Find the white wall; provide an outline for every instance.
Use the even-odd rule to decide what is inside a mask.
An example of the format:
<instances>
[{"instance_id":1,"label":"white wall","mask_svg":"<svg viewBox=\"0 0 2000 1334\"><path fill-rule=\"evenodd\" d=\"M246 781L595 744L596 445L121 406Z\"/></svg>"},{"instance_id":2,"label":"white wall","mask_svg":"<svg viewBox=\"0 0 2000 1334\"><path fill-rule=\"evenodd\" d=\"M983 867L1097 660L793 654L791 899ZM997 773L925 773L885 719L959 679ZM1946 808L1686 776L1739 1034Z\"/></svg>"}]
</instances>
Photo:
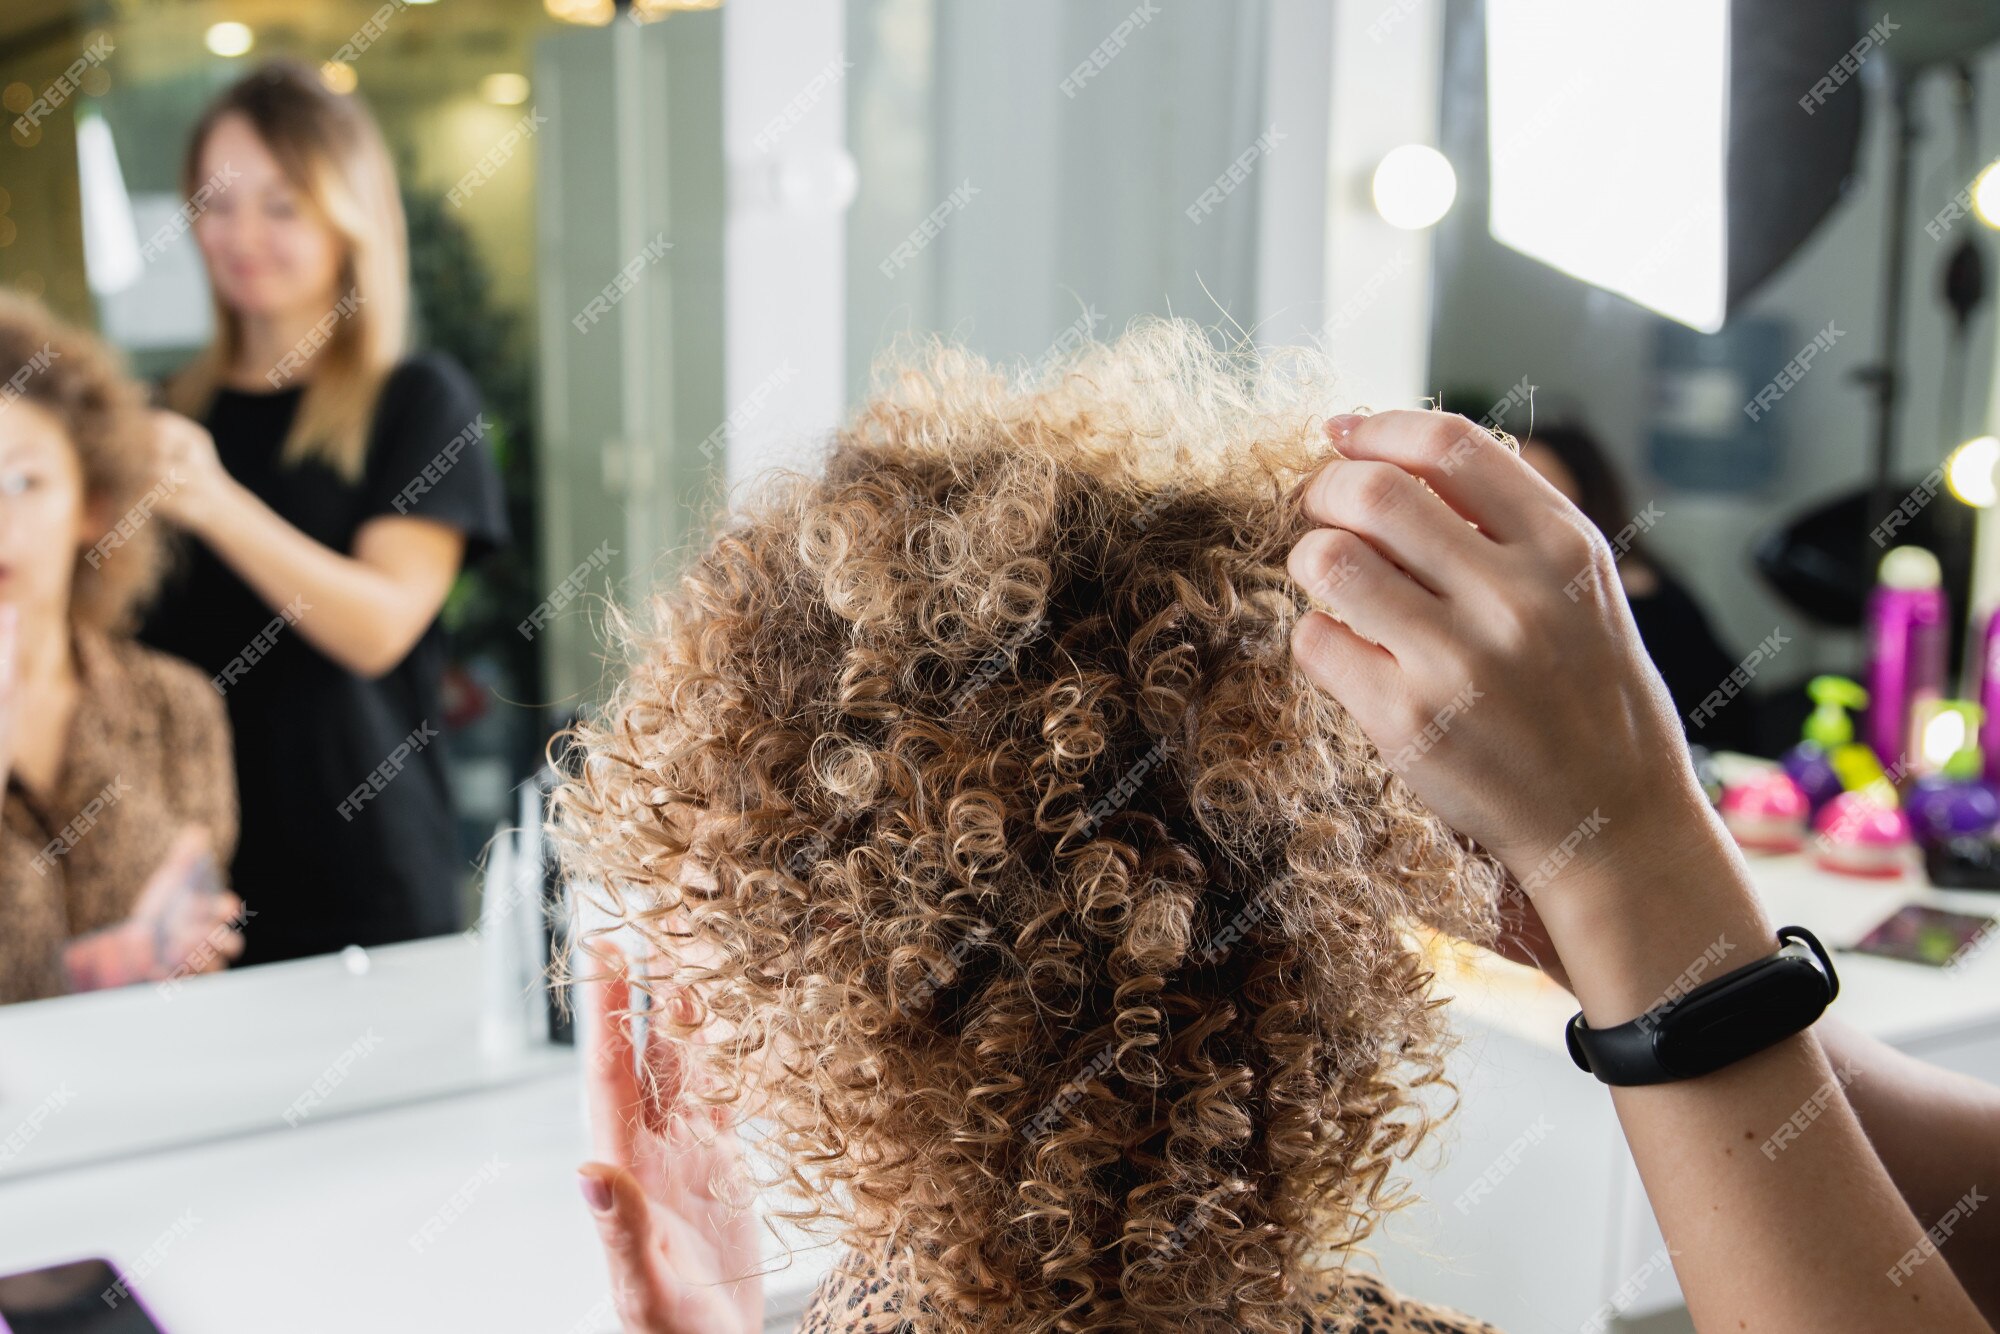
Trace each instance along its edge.
<instances>
[{"instance_id":1,"label":"white wall","mask_svg":"<svg viewBox=\"0 0 2000 1334\"><path fill-rule=\"evenodd\" d=\"M723 9L723 148L729 179L727 216L724 225L724 321L720 364L726 387L727 480L735 488L773 466L802 462L844 413L845 211L853 192L853 162L846 149L845 5L836 0L736 0Z\"/></svg>"},{"instance_id":2,"label":"white wall","mask_svg":"<svg viewBox=\"0 0 2000 1334\"><path fill-rule=\"evenodd\" d=\"M1318 326L1324 299L1324 208L1332 19L1321 0L1034 0L998 5L932 0L855 0L850 6L851 144L860 166L860 195L848 221L850 393L862 392L871 360L902 336L935 332L958 338L991 357L1033 361L1082 320L1098 338L1111 337L1139 314L1177 315L1292 342ZM1277 132L1220 202L1190 218L1188 208L1274 125ZM971 187L912 261L880 267L938 205ZM1107 42L1118 48L1098 69L1064 87Z\"/></svg>"},{"instance_id":3,"label":"white wall","mask_svg":"<svg viewBox=\"0 0 2000 1334\"><path fill-rule=\"evenodd\" d=\"M1374 206L1371 186L1374 169L1389 150L1411 142L1437 146L1442 20L1438 5L1394 5L1383 8L1371 0L1344 0L1334 6L1330 139L1326 155L1326 303L1310 339L1327 350L1341 374L1346 405L1381 408L1417 405L1432 389L1426 376L1431 331L1434 231L1403 231L1389 225Z\"/></svg>"}]
</instances>

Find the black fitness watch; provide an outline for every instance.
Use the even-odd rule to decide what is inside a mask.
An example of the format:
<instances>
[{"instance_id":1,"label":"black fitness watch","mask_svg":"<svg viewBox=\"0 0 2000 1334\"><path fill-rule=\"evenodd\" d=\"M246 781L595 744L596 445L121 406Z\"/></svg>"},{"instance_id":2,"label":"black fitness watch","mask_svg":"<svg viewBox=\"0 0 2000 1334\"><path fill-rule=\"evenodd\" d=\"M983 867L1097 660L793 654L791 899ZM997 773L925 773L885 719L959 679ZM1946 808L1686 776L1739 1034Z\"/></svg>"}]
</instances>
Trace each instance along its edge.
<instances>
[{"instance_id":1,"label":"black fitness watch","mask_svg":"<svg viewBox=\"0 0 2000 1334\"><path fill-rule=\"evenodd\" d=\"M1632 1086L1664 1083L1703 1076L1765 1049L1811 1026L1839 992L1838 976L1820 940L1802 926L1784 926L1776 933L1783 944L1776 954L1733 971L1658 1004L1635 1020L1608 1029L1590 1030L1579 1011L1566 1026L1567 1049L1578 1067L1611 1086Z\"/></svg>"}]
</instances>

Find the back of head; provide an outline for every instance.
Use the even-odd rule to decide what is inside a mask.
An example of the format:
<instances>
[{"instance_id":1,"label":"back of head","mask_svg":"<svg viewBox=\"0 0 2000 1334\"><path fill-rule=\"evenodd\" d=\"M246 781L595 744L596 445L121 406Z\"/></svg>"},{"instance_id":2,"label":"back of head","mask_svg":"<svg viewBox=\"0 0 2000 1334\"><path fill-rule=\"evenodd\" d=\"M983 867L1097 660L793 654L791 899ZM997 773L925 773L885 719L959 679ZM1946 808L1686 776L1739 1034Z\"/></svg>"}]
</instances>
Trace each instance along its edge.
<instances>
[{"instance_id":1,"label":"back of head","mask_svg":"<svg viewBox=\"0 0 2000 1334\"><path fill-rule=\"evenodd\" d=\"M916 1328L962 1330L1297 1329L1306 1280L1364 1234L1385 1202L1388 1170L1428 1124L1415 1090L1440 1076L1442 1036L1412 918L1476 936L1486 929L1500 874L1418 806L1343 712L1293 670L1288 633L1307 604L1283 569L1287 547L1306 527L1297 492L1326 452L1317 421L1331 387L1313 358L1216 351L1191 325L1154 323L1023 384L965 354L938 348L884 385L835 441L822 476L785 480L725 523L636 636L636 661L602 722L584 727L581 773L559 797L577 869L615 886L702 1001L709 1040L691 1047L725 1096L749 1089L813 1206L884 1267Z\"/></svg>"}]
</instances>

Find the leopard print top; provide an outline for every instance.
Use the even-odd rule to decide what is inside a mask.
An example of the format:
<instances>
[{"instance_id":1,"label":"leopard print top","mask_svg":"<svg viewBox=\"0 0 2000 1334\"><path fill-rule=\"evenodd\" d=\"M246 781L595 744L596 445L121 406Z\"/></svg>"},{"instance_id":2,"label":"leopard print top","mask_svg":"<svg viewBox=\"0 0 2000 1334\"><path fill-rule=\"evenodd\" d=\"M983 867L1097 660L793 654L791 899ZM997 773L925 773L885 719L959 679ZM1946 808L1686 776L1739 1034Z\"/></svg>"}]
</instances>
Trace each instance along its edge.
<instances>
[{"instance_id":1,"label":"leopard print top","mask_svg":"<svg viewBox=\"0 0 2000 1334\"><path fill-rule=\"evenodd\" d=\"M1316 1313L1303 1321L1300 1334L1501 1334L1494 1326L1448 1309L1404 1299L1373 1276L1350 1273L1313 1295ZM883 1278L863 1265L840 1265L820 1283L795 1334L908 1334L910 1327L899 1318L900 1301Z\"/></svg>"},{"instance_id":2,"label":"leopard print top","mask_svg":"<svg viewBox=\"0 0 2000 1334\"><path fill-rule=\"evenodd\" d=\"M68 988L61 955L68 939L122 921L183 824L207 829L219 864L227 867L236 842L238 815L231 736L223 701L208 680L190 665L126 640L79 629L74 637L80 688L57 782L50 792L34 793L9 774L0 806L0 1004L60 995Z\"/></svg>"}]
</instances>

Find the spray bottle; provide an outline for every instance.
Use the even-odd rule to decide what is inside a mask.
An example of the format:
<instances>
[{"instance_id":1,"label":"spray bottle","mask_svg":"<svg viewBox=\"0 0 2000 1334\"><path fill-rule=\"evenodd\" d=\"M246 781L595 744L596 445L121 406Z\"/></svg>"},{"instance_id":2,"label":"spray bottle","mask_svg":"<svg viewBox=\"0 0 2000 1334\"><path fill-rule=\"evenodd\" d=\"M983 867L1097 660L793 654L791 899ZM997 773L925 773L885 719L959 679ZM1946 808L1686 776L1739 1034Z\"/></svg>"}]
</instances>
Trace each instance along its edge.
<instances>
[{"instance_id":1,"label":"spray bottle","mask_svg":"<svg viewBox=\"0 0 2000 1334\"><path fill-rule=\"evenodd\" d=\"M1880 566L1879 581L1868 606L1870 708L1866 722L1866 738L1881 763L1897 773L1909 768L1912 719L1919 705L1944 697L1948 615L1939 563L1933 553L1918 547L1898 547L1888 552Z\"/></svg>"}]
</instances>

